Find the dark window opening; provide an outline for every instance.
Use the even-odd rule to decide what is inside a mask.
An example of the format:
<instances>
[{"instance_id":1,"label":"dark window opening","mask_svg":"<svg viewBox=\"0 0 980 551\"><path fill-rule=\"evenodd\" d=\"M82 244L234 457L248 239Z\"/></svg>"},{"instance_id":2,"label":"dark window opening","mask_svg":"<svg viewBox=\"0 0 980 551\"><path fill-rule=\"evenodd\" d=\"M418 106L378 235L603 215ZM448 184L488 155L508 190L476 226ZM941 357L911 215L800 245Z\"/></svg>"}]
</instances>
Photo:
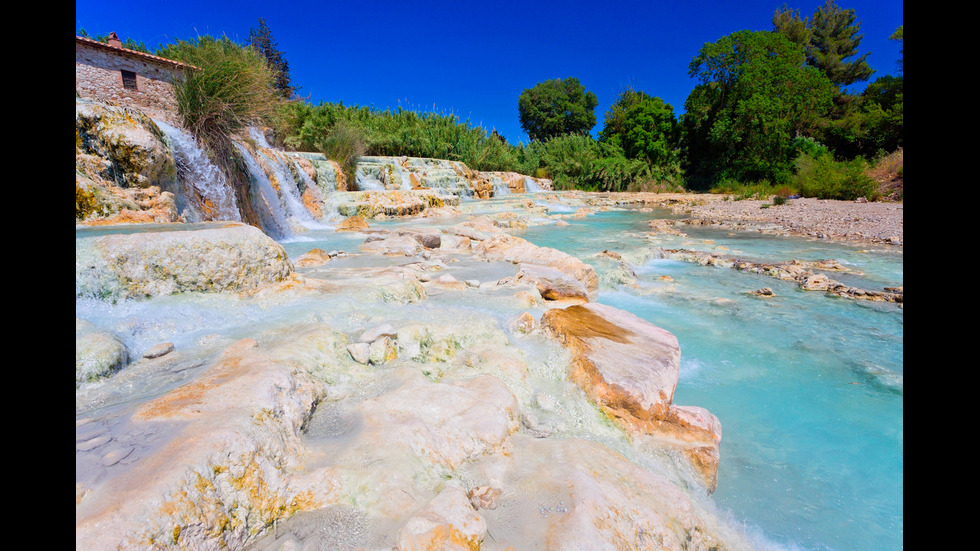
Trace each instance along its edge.
<instances>
[{"instance_id":1,"label":"dark window opening","mask_svg":"<svg viewBox=\"0 0 980 551\"><path fill-rule=\"evenodd\" d=\"M125 70L121 70L122 80L124 88L136 90L137 89L136 74L135 72Z\"/></svg>"}]
</instances>

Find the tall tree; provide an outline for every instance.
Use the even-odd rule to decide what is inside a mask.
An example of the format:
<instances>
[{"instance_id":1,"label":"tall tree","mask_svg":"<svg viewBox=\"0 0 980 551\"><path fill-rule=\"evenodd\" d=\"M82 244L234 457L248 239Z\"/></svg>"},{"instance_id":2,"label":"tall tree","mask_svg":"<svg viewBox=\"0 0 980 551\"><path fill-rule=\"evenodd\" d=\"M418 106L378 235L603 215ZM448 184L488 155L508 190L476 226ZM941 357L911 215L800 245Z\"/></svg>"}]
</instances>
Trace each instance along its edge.
<instances>
[{"instance_id":1,"label":"tall tree","mask_svg":"<svg viewBox=\"0 0 980 551\"><path fill-rule=\"evenodd\" d=\"M598 103L596 95L592 92L586 91L577 78L565 78L545 81L523 91L519 98L518 104L520 124L531 140L546 140L550 138L567 134L575 134L586 135L596 125L596 116L594 111Z\"/></svg>"},{"instance_id":2,"label":"tall tree","mask_svg":"<svg viewBox=\"0 0 980 551\"><path fill-rule=\"evenodd\" d=\"M295 95L299 88L292 85L289 73L289 65L283 53L278 50L278 45L264 19L259 17L259 29L250 29L247 45L252 47L264 57L274 74L274 85L279 95L285 99L290 99Z\"/></svg>"},{"instance_id":3,"label":"tall tree","mask_svg":"<svg viewBox=\"0 0 980 551\"><path fill-rule=\"evenodd\" d=\"M781 8L776 11L773 18L773 30L780 33L792 42L806 49L810 48L811 33L808 18L801 18L799 10L791 10L785 3Z\"/></svg>"},{"instance_id":4,"label":"tall tree","mask_svg":"<svg viewBox=\"0 0 980 551\"><path fill-rule=\"evenodd\" d=\"M899 52L902 57L898 61L899 72L902 72L903 70L904 43L903 36L903 29L904 25L900 25L896 30L889 38L893 40L898 40L901 44Z\"/></svg>"},{"instance_id":5,"label":"tall tree","mask_svg":"<svg viewBox=\"0 0 980 551\"><path fill-rule=\"evenodd\" d=\"M845 87L860 81L868 80L875 71L867 63L868 52L852 60L858 53L860 43L863 38L853 9L844 9L836 5L834 0L826 0L825 4L818 8L810 19L800 18L799 11L791 11L786 6L776 11L773 20L773 30L783 35L791 41L805 48L807 63L821 70L836 86Z\"/></svg>"},{"instance_id":6,"label":"tall tree","mask_svg":"<svg viewBox=\"0 0 980 551\"><path fill-rule=\"evenodd\" d=\"M689 174L695 186L713 183L725 178L747 181L766 179L773 182L779 181L789 169L792 153L791 143L796 137L810 136L831 105L835 86L820 71L804 63L804 50L778 33L739 31L710 44L705 44L690 65L689 74L700 81L687 99L682 124L688 149Z\"/></svg>"},{"instance_id":7,"label":"tall tree","mask_svg":"<svg viewBox=\"0 0 980 551\"><path fill-rule=\"evenodd\" d=\"M674 160L678 133L677 123L672 107L660 98L650 96L643 92L628 88L622 92L605 116L603 129L599 136L600 140L621 147L626 158L642 158L654 165L664 165Z\"/></svg>"}]
</instances>

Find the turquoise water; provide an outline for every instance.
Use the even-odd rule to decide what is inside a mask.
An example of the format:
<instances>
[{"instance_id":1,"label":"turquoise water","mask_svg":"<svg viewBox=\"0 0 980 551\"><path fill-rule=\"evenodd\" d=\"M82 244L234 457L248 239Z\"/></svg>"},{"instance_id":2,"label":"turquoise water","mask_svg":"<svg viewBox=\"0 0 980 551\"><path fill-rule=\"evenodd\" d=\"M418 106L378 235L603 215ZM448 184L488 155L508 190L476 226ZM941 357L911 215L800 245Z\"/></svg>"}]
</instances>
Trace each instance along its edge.
<instances>
[{"instance_id":1,"label":"turquoise water","mask_svg":"<svg viewBox=\"0 0 980 551\"><path fill-rule=\"evenodd\" d=\"M903 548L903 310L893 304L856 301L800 290L796 284L760 275L672 260L648 259L643 253L659 246L710 251L754 260L837 259L861 274L828 274L831 278L868 289L903 285L902 253L891 250L869 251L856 247L800 239L681 227L688 237L645 235L647 219L665 214L630 212L599 213L565 227L536 226L519 235L539 245L557 248L593 264L601 275L615 264L594 256L605 248L645 262L635 266L636 285L604 285L598 301L627 310L676 334L682 349L682 367L674 403L703 406L719 417L723 426L718 487L712 499L767 547L815 550L887 550ZM745 292L765 287L771 287L777 296L763 299Z\"/></svg>"},{"instance_id":2,"label":"turquoise water","mask_svg":"<svg viewBox=\"0 0 980 551\"><path fill-rule=\"evenodd\" d=\"M723 425L718 486L711 499L764 549L859 551L903 548L903 310L892 304L855 301L802 290L794 283L723 268L657 258L657 247L702 250L758 261L836 259L855 273L827 275L850 285L870 289L903 285L903 255L898 247L861 248L819 241L704 228L681 228L687 236L651 235L645 222L669 213L625 210L567 219L569 226L539 225L514 233L539 245L561 249L595 266L601 278L599 301L634 313L676 334L682 349L681 373L674 403L708 408ZM230 297L192 294L110 306L93 300L76 300L76 314L124 335L131 351L138 354L157 342L171 341L186 351L215 333L231 339L254 334L256 327L285 326L318 312L326 315L356 307L330 299L313 305L305 298L280 297L254 301ZM358 252L365 235L318 230L299 233L282 244L292 260L314 247ZM443 226L462 221L458 219L417 219L371 222L372 227ZM621 263L596 254L606 249L622 254L632 272L628 278L616 278ZM464 203L472 212L499 210L502 201ZM76 239L134 229L76 230ZM747 293L770 286L777 296L763 299ZM174 374L170 387L184 381Z\"/></svg>"}]
</instances>

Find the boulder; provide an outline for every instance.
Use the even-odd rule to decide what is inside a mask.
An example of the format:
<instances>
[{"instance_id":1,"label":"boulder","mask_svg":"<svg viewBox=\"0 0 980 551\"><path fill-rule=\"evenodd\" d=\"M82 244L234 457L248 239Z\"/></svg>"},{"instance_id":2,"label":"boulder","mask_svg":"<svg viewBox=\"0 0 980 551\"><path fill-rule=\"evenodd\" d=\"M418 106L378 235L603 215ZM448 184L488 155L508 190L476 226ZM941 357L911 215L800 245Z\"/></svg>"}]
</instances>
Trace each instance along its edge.
<instances>
[{"instance_id":1,"label":"boulder","mask_svg":"<svg viewBox=\"0 0 980 551\"><path fill-rule=\"evenodd\" d=\"M101 298L110 300L135 299L189 292L253 291L264 285L284 281L292 274L293 268L283 247L257 228L239 223L206 223L204 229L185 229L170 231L139 231L132 233L120 233L76 239L76 296Z\"/></svg>"},{"instance_id":2,"label":"boulder","mask_svg":"<svg viewBox=\"0 0 980 551\"><path fill-rule=\"evenodd\" d=\"M632 314L606 305L587 303L566 308L549 310L542 316L541 327L561 341L573 354L569 377L591 400L628 430L635 433L653 435L684 454L700 474L710 492L716 487L721 425L715 416L702 408L675 406L672 402L679 375L680 349L675 335Z\"/></svg>"},{"instance_id":3,"label":"boulder","mask_svg":"<svg viewBox=\"0 0 980 551\"><path fill-rule=\"evenodd\" d=\"M455 486L449 486L432 499L423 511L409 519L399 532L397 548L400 551L420 551L434 549L450 551L467 551L478 549L487 532L486 522L474 509L463 490Z\"/></svg>"},{"instance_id":4,"label":"boulder","mask_svg":"<svg viewBox=\"0 0 980 551\"><path fill-rule=\"evenodd\" d=\"M344 219L338 226L336 232L355 231L360 231L370 228L364 218L358 215L353 215Z\"/></svg>"},{"instance_id":5,"label":"boulder","mask_svg":"<svg viewBox=\"0 0 980 551\"><path fill-rule=\"evenodd\" d=\"M127 364L129 355L126 346L112 333L92 328L81 332L76 331L76 384L93 381L107 377Z\"/></svg>"},{"instance_id":6,"label":"boulder","mask_svg":"<svg viewBox=\"0 0 980 551\"><path fill-rule=\"evenodd\" d=\"M589 294L582 282L562 271L550 267L527 263L521 263L521 271L516 275L517 280L529 280L534 282L542 298L549 300L574 299L589 300Z\"/></svg>"},{"instance_id":7,"label":"boulder","mask_svg":"<svg viewBox=\"0 0 980 551\"><path fill-rule=\"evenodd\" d=\"M545 247L539 247L521 238L505 234L496 234L484 240L474 247L474 254L486 260L504 260L516 263L530 263L547 266L561 271L577 280L586 288L588 300L595 300L598 292L598 277L593 267L574 257L556 249Z\"/></svg>"}]
</instances>

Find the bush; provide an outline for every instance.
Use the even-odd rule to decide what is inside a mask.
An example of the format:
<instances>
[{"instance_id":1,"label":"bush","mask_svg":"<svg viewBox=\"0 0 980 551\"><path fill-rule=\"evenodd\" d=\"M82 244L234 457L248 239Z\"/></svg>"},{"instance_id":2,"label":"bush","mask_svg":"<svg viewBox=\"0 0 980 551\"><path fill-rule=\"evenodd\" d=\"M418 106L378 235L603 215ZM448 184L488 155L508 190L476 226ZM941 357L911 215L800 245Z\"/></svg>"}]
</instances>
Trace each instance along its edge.
<instances>
[{"instance_id":1,"label":"bush","mask_svg":"<svg viewBox=\"0 0 980 551\"><path fill-rule=\"evenodd\" d=\"M344 174L348 190L356 190L356 167L358 159L363 156L367 148L362 130L343 120L332 127L326 135L320 141L320 151L329 159L339 163Z\"/></svg>"},{"instance_id":2,"label":"bush","mask_svg":"<svg viewBox=\"0 0 980 551\"><path fill-rule=\"evenodd\" d=\"M230 135L250 125L267 123L278 113L281 101L274 91L272 74L263 58L252 49L243 47L224 37L217 39L206 35L188 41L180 40L159 50L156 55L196 66L200 70L190 71L173 85L178 109L186 127L200 140L220 151L230 146Z\"/></svg>"},{"instance_id":3,"label":"bush","mask_svg":"<svg viewBox=\"0 0 980 551\"><path fill-rule=\"evenodd\" d=\"M853 200L862 197L872 200L876 200L880 197L877 183L865 173L868 167L863 158L859 157L851 161L841 162L835 161L830 154L805 154L796 159L796 172L793 181L802 196L826 199Z\"/></svg>"}]
</instances>

